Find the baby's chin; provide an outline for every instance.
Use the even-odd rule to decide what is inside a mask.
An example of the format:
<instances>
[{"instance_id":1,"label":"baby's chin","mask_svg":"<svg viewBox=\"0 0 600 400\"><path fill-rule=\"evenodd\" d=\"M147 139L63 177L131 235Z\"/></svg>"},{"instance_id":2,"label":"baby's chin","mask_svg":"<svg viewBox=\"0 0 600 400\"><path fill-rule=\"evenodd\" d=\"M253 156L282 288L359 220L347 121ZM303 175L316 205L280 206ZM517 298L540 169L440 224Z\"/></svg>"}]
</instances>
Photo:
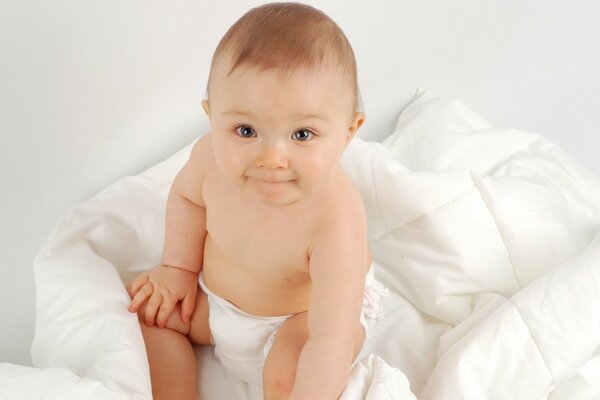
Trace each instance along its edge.
<instances>
[{"instance_id":1,"label":"baby's chin","mask_svg":"<svg viewBox=\"0 0 600 400\"><path fill-rule=\"evenodd\" d=\"M256 180L249 178L244 183L246 194L261 204L280 207L293 204L304 199L306 196L300 188L296 180L275 183Z\"/></svg>"}]
</instances>

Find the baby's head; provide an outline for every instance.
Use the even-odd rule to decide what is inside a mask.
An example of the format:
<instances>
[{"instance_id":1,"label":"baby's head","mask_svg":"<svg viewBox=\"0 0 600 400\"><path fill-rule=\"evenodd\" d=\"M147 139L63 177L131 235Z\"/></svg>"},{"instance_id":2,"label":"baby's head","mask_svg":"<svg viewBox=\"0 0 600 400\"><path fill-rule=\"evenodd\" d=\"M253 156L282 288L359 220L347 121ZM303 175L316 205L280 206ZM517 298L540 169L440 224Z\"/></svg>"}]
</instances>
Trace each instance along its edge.
<instances>
[{"instance_id":1,"label":"baby's head","mask_svg":"<svg viewBox=\"0 0 600 400\"><path fill-rule=\"evenodd\" d=\"M352 94L352 109L357 112L362 110L362 103L357 80L357 68L353 50L344 33L331 18L319 10L307 5L298 3L270 3L250 10L232 25L221 40L213 56L207 88L207 97L210 97L210 86L218 63L225 63L228 67L226 74L230 75L239 68L255 68L262 71L276 69L284 74L300 71L313 72L323 69L333 68L344 78Z\"/></svg>"},{"instance_id":2,"label":"baby's head","mask_svg":"<svg viewBox=\"0 0 600 400\"><path fill-rule=\"evenodd\" d=\"M232 26L221 40L213 56L207 90L207 99L202 102L211 122L212 142L218 169L227 177L242 185L266 202L288 204L324 188L338 170L342 152L364 121L357 81L356 64L353 51L343 32L327 15L309 6L296 3L272 3L250 10Z\"/></svg>"}]
</instances>

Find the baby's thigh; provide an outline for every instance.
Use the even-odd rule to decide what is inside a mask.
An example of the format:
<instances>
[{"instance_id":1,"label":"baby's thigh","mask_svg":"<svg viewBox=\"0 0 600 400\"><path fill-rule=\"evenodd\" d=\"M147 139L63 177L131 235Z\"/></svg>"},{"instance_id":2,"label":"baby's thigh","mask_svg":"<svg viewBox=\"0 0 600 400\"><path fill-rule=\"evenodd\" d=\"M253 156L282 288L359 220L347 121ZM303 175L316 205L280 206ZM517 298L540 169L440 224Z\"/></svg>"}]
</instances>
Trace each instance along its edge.
<instances>
[{"instance_id":1,"label":"baby's thigh","mask_svg":"<svg viewBox=\"0 0 600 400\"><path fill-rule=\"evenodd\" d=\"M198 287L198 291L196 299L196 306L191 321L188 337L193 344L206 345L211 345L211 333L209 323L209 307L207 294Z\"/></svg>"},{"instance_id":2,"label":"baby's thigh","mask_svg":"<svg viewBox=\"0 0 600 400\"><path fill-rule=\"evenodd\" d=\"M202 345L211 345L210 340L211 334L208 319L208 296L198 287L194 311L190 323L185 323L181 321L181 303L177 303L175 308L167 320L166 327L167 328L177 331L187 336L191 343Z\"/></svg>"}]
</instances>

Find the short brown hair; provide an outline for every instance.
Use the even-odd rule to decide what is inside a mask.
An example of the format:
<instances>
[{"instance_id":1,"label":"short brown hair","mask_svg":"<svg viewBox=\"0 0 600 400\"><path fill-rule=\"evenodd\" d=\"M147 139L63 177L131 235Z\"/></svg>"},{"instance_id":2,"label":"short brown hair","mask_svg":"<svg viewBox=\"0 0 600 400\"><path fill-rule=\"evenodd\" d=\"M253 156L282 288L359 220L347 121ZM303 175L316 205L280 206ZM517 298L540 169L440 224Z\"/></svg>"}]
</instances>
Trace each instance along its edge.
<instances>
[{"instance_id":1,"label":"short brown hair","mask_svg":"<svg viewBox=\"0 0 600 400\"><path fill-rule=\"evenodd\" d=\"M357 68L353 50L344 33L334 21L324 13L308 5L297 3L268 3L250 10L231 26L219 43L213 56L209 78L209 85L216 61L224 55L230 56L232 63L228 76L240 66L258 67L262 70L277 68L286 73L300 69L313 70L324 65L338 66L347 79L354 93L354 109L358 111L362 107L357 79Z\"/></svg>"}]
</instances>

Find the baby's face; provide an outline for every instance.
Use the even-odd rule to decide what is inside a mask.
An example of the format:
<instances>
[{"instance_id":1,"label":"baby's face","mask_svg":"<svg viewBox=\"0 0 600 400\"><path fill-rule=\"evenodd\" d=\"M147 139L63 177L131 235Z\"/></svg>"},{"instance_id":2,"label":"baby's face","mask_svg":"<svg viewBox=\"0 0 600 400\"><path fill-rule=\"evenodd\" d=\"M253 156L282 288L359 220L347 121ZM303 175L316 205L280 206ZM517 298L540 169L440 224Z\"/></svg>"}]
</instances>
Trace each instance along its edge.
<instances>
[{"instance_id":1,"label":"baby's face","mask_svg":"<svg viewBox=\"0 0 600 400\"><path fill-rule=\"evenodd\" d=\"M211 81L209 102L202 103L210 119L213 150L218 170L222 177L239 189L244 196L265 204L281 206L291 204L319 193L328 188L339 171L342 152L364 120L364 114L353 112L353 92L337 69L325 69L313 72L299 71L283 76L277 68L262 72L255 68L239 68L228 77L229 65L223 61L216 65Z\"/></svg>"}]
</instances>

